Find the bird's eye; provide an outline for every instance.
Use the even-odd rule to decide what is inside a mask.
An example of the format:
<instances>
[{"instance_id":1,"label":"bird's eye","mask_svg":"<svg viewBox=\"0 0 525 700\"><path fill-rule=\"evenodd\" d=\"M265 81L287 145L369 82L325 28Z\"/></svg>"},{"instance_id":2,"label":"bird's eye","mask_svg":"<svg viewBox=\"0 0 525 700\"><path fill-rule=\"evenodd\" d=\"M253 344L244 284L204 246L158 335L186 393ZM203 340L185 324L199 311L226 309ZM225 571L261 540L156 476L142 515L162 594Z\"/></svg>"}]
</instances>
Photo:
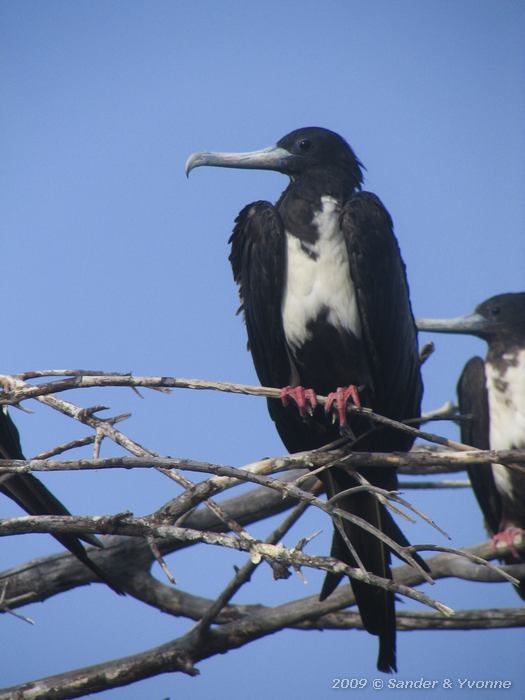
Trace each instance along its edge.
<instances>
[{"instance_id":1,"label":"bird's eye","mask_svg":"<svg viewBox=\"0 0 525 700\"><path fill-rule=\"evenodd\" d=\"M300 150L304 152L305 152L311 149L312 143L309 139L303 139L299 141L298 145Z\"/></svg>"},{"instance_id":2,"label":"bird's eye","mask_svg":"<svg viewBox=\"0 0 525 700\"><path fill-rule=\"evenodd\" d=\"M492 316L498 316L500 313L500 307L498 306L493 306L490 311Z\"/></svg>"}]
</instances>

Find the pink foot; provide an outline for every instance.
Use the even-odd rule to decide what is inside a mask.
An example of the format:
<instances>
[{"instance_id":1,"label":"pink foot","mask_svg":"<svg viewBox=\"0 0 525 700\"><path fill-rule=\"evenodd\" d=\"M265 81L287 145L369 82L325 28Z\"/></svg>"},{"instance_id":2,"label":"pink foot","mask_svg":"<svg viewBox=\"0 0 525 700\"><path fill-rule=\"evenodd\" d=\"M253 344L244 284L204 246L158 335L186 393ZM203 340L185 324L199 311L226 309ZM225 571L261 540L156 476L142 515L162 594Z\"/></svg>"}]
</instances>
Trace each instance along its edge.
<instances>
[{"instance_id":1,"label":"pink foot","mask_svg":"<svg viewBox=\"0 0 525 700\"><path fill-rule=\"evenodd\" d=\"M494 550L497 551L500 544L501 543L509 547L513 556L519 559L520 555L514 546L519 537L522 542L525 536L525 531L517 527L509 527L502 531L493 535L492 540Z\"/></svg>"},{"instance_id":2,"label":"pink foot","mask_svg":"<svg viewBox=\"0 0 525 700\"><path fill-rule=\"evenodd\" d=\"M291 398L295 403L299 411L300 417L305 417L305 411L311 416L318 404L317 397L313 389L305 389L301 386L294 387L288 386L281 389L280 396L283 406L288 406Z\"/></svg>"},{"instance_id":3,"label":"pink foot","mask_svg":"<svg viewBox=\"0 0 525 700\"><path fill-rule=\"evenodd\" d=\"M329 394L325 405L325 411L328 415L330 413L335 402L339 424L342 428L347 425L346 406L350 398L357 407L361 406L360 400L357 387L354 384L347 387L338 387L336 391Z\"/></svg>"}]
</instances>

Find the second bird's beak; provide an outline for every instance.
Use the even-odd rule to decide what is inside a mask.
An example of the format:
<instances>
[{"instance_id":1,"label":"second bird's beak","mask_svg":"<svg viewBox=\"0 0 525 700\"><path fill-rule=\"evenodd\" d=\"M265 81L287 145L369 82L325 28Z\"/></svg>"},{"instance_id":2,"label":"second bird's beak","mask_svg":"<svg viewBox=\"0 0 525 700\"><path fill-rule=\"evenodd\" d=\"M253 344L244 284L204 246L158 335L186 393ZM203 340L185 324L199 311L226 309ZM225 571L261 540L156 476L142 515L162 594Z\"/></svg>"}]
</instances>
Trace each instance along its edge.
<instances>
[{"instance_id":1,"label":"second bird's beak","mask_svg":"<svg viewBox=\"0 0 525 700\"><path fill-rule=\"evenodd\" d=\"M419 331L425 331L443 333L460 334L481 335L489 329L491 325L485 317L476 313L450 319L417 319L416 324Z\"/></svg>"}]
</instances>

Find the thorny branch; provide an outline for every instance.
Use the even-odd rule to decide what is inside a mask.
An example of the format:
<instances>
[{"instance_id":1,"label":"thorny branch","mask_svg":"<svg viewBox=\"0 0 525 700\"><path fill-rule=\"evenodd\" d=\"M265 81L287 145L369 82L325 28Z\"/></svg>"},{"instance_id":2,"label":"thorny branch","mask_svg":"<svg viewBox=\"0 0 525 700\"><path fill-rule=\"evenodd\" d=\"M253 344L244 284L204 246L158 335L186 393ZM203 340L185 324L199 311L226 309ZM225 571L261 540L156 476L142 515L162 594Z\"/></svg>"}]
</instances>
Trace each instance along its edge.
<instances>
[{"instance_id":1,"label":"thorny branch","mask_svg":"<svg viewBox=\"0 0 525 700\"><path fill-rule=\"evenodd\" d=\"M428 559L433 580L454 576L476 581L514 580L525 576L525 565L495 567L485 561L510 553L502 548L496 553L488 542L463 551L429 545L400 548L378 531L372 530L411 564L396 568L393 582L373 576L362 569L349 567L334 559L303 553L307 537L291 548L278 543L306 508L312 505L329 514L347 518L370 530L369 525L337 508L337 500L330 504L316 497L321 487L308 471L326 469L333 464L346 464L348 468L391 466L406 474L421 475L462 471L468 466L499 462L516 469L524 469L525 451L482 451L380 416L369 410L350 406L349 411L366 415L372 422L405 431L426 441L447 447L448 451L417 448L407 454L350 452L343 442L330 449L260 460L240 469L183 458L166 458L136 442L114 426L128 415L103 420L94 415L104 407L84 409L54 395L70 389L111 386L142 387L167 392L172 388L203 389L279 398L279 389L169 377L135 377L130 374L82 370L48 370L27 372L17 376L0 375L0 404L16 404L32 398L91 427L96 434L54 448L30 460L0 460L0 474L68 470L154 468L177 482L183 491L148 517L134 518L130 513L92 517L27 516L0 521L0 534L29 532L72 533L90 532L113 535L105 539L103 551L90 549L90 556L121 581L127 593L160 610L198 623L178 640L136 655L0 691L0 698L70 698L115 687L171 670L196 675L196 662L287 627L303 629L361 629L359 615L341 610L355 603L350 586L343 586L322 603L314 596L272 608L261 605L233 605L230 601L260 562L269 562L277 578L289 576L288 566L300 573L302 566L337 572L390 589L441 611L437 613L410 612L398 615L398 629L464 629L525 626L525 617L521 610L462 611L447 619L450 609L414 588L429 578L413 561L411 551L431 550L444 552ZM198 543L212 544L247 552L250 558L215 600L203 599L156 580L149 572L152 562L175 550ZM44 599L93 580L93 574L66 552L30 562L1 573L0 611L9 612L32 601ZM245 526L297 504L294 511L263 542L250 535ZM249 493L223 501L219 506L211 497L244 481L260 485ZM98 459L101 440L109 438L134 456ZM49 459L70 449L94 442L95 450L93 459ZM363 482L357 489L367 488L398 511L400 505L419 512L396 493L380 492ZM448 404L426 416L426 420L460 419L455 408ZM424 482L405 483L402 488L466 486L465 482ZM195 484L180 472L205 473L211 478ZM27 379L56 378L39 384L28 384ZM524 543L518 538L513 547L523 549Z\"/></svg>"},{"instance_id":2,"label":"thorny branch","mask_svg":"<svg viewBox=\"0 0 525 700\"><path fill-rule=\"evenodd\" d=\"M138 654L70 672L42 679L0 691L0 700L10 700L13 696L25 699L50 698L70 698L124 685L165 672L181 672L193 675L199 673L194 664L206 658L244 645L254 640L288 627L307 629L343 629L360 628L357 614L339 612L354 602L350 587L343 586L321 604L316 596L272 608L261 606L229 606L219 626L209 630L203 640L197 627L173 641ZM466 629L525 626L525 617L522 609L505 610L480 610L464 611L449 618L430 616L424 613L406 613L399 615L398 626L400 630L428 629ZM210 602L184 594L173 593L172 598L189 597L188 606L194 600L194 619L200 619ZM152 586L141 573L140 590L150 590L158 608L161 594L153 592L154 587L169 588L156 581ZM397 580L417 575L411 567L405 566L395 572ZM441 573L437 561L451 555L442 555L429 560L432 570ZM488 543L475 548L478 552L491 547ZM179 610L171 614L182 614Z\"/></svg>"},{"instance_id":3,"label":"thorny branch","mask_svg":"<svg viewBox=\"0 0 525 700\"><path fill-rule=\"evenodd\" d=\"M280 389L234 383L170 377L142 377L129 374L96 374L91 370L56 370L61 375L68 375L68 378L37 385L30 385L14 376L8 375L0 375L0 384L6 388L0 398L0 404L10 404L15 405L26 399L35 398L45 403L46 396L73 389L114 386L122 386L134 388L141 387L164 391L168 391L173 388L181 388L199 390L210 390L280 399ZM406 424L378 415L368 408L348 405L348 412L365 416L375 423L396 429L435 443L461 450L473 449L465 445L434 434L421 431ZM318 404L324 405L328 397L318 395ZM51 369L38 376L56 375ZM39 373L32 372L33 377ZM72 416L80 420L80 416Z\"/></svg>"}]
</instances>

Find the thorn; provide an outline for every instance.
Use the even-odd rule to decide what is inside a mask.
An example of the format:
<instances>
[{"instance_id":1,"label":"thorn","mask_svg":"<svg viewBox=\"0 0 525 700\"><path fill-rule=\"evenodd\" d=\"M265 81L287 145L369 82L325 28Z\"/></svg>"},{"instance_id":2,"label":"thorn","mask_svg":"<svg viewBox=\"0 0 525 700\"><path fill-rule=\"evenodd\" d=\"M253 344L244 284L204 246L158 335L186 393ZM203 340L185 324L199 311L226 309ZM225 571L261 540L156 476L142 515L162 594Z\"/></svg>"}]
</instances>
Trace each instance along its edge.
<instances>
[{"instance_id":1,"label":"thorn","mask_svg":"<svg viewBox=\"0 0 525 700\"><path fill-rule=\"evenodd\" d=\"M103 439L104 439L104 435L101 430L97 428L95 431L95 437L93 445L93 458L97 460L100 456L100 451Z\"/></svg>"},{"instance_id":2,"label":"thorn","mask_svg":"<svg viewBox=\"0 0 525 700\"><path fill-rule=\"evenodd\" d=\"M161 554L159 549L153 537L151 536L147 536L146 539L152 553L155 559L168 579L170 583L174 585L176 584L176 580L170 570Z\"/></svg>"},{"instance_id":3,"label":"thorn","mask_svg":"<svg viewBox=\"0 0 525 700\"><path fill-rule=\"evenodd\" d=\"M426 361L435 351L435 347L434 343L430 341L424 344L419 353L420 365L423 365Z\"/></svg>"},{"instance_id":4,"label":"thorn","mask_svg":"<svg viewBox=\"0 0 525 700\"><path fill-rule=\"evenodd\" d=\"M133 413L124 413L107 420L106 422L107 422L112 425L126 420L130 418L132 414Z\"/></svg>"},{"instance_id":5,"label":"thorn","mask_svg":"<svg viewBox=\"0 0 525 700\"><path fill-rule=\"evenodd\" d=\"M21 411L25 413L30 415L34 414L34 411L19 404L11 404L12 407Z\"/></svg>"},{"instance_id":6,"label":"thorn","mask_svg":"<svg viewBox=\"0 0 525 700\"><path fill-rule=\"evenodd\" d=\"M80 419L92 417L96 413L101 412L99 411L109 410L109 407L102 405L97 405L82 409L78 413L78 418Z\"/></svg>"},{"instance_id":7,"label":"thorn","mask_svg":"<svg viewBox=\"0 0 525 700\"><path fill-rule=\"evenodd\" d=\"M34 620L15 611L11 610L5 602L7 588L8 586L8 581L5 581L0 596L0 609L7 613L12 615L17 618L29 624L35 625L36 624Z\"/></svg>"},{"instance_id":8,"label":"thorn","mask_svg":"<svg viewBox=\"0 0 525 700\"><path fill-rule=\"evenodd\" d=\"M274 561L269 563L271 567L274 580L284 580L290 577L291 573L288 568L285 564L281 562Z\"/></svg>"},{"instance_id":9,"label":"thorn","mask_svg":"<svg viewBox=\"0 0 525 700\"><path fill-rule=\"evenodd\" d=\"M302 572L302 570L298 567L294 566L294 569L298 577L300 578L304 585L308 585L308 581Z\"/></svg>"},{"instance_id":10,"label":"thorn","mask_svg":"<svg viewBox=\"0 0 525 700\"><path fill-rule=\"evenodd\" d=\"M294 548L295 551L303 551L304 547L317 537L322 533L322 528L314 532L308 536L301 538L297 544Z\"/></svg>"}]
</instances>

